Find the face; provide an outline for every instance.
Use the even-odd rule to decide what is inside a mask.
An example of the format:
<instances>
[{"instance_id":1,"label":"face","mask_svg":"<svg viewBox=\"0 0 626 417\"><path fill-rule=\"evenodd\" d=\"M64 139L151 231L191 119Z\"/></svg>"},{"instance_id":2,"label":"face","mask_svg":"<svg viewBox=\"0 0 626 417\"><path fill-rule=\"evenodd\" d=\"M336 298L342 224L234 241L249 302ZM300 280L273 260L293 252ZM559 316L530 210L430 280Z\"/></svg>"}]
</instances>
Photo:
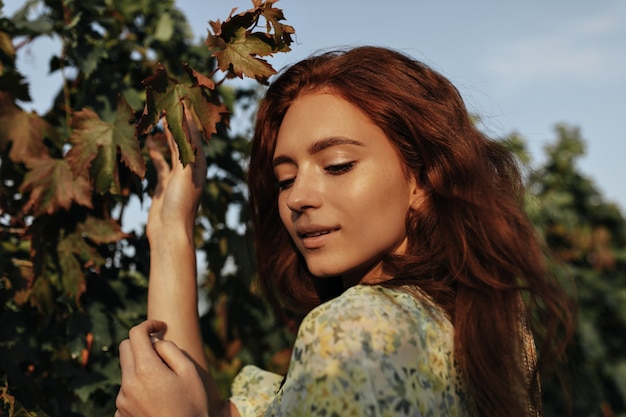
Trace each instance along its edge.
<instances>
[{"instance_id":1,"label":"face","mask_svg":"<svg viewBox=\"0 0 626 417\"><path fill-rule=\"evenodd\" d=\"M406 245L406 213L420 195L415 179L406 177L400 157L383 132L358 108L338 96L326 93L312 93L300 97L291 104L279 129L273 162L275 174L279 184L278 204L281 220L304 258L310 272L317 277L341 277L346 285L379 282L389 278L382 275L381 256L393 252L402 252Z\"/></svg>"}]
</instances>

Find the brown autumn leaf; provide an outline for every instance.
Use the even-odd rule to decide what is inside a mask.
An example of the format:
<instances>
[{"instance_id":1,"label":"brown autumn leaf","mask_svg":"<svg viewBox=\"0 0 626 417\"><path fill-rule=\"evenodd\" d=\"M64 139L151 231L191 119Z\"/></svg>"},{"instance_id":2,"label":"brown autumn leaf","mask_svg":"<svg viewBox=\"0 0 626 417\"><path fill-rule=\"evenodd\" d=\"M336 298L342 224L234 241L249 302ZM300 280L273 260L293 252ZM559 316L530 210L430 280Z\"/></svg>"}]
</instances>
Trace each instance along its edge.
<instances>
[{"instance_id":1,"label":"brown autumn leaf","mask_svg":"<svg viewBox=\"0 0 626 417\"><path fill-rule=\"evenodd\" d=\"M213 52L213 56L217 57L219 69L223 71L231 71L241 78L244 76L255 79L260 82L264 82L272 75L276 73L272 66L257 56L264 56L271 55L274 51L272 47L263 37L263 35L252 34L248 34L246 29L241 26L227 44L224 49L220 51Z\"/></svg>"},{"instance_id":2,"label":"brown autumn leaf","mask_svg":"<svg viewBox=\"0 0 626 417\"><path fill-rule=\"evenodd\" d=\"M118 151L121 155L121 159L131 170L141 178L145 173L145 162L142 156L138 141L135 135L134 118L134 112L120 95L118 102L116 118L112 124L104 121L94 112L87 108L81 110L75 113L71 120L72 134L68 141L74 146L66 153L65 157L75 176L87 177L86 173L89 172L96 192L101 193L109 192L118 193L119 187L118 162Z\"/></svg>"},{"instance_id":3,"label":"brown autumn leaf","mask_svg":"<svg viewBox=\"0 0 626 417\"><path fill-rule=\"evenodd\" d=\"M213 80L194 70L186 65L183 65L187 75L192 81L192 85L205 88L194 88L192 87L187 90L187 97L191 105L189 110L195 113L204 133L204 139L208 142L212 134L217 133L216 125L222 120L223 115L229 111L220 100L207 92L212 92L215 87Z\"/></svg>"},{"instance_id":4,"label":"brown autumn leaf","mask_svg":"<svg viewBox=\"0 0 626 417\"><path fill-rule=\"evenodd\" d=\"M37 114L25 112L15 104L10 94L0 91L0 135L0 151L4 150L11 142L12 144L9 154L10 159L17 163L23 163L32 158L40 158L48 155L48 151L44 143L44 138L50 138L56 144L59 140L56 130Z\"/></svg>"},{"instance_id":5,"label":"brown autumn leaf","mask_svg":"<svg viewBox=\"0 0 626 417\"><path fill-rule=\"evenodd\" d=\"M234 15L235 8L224 22L214 21L209 22L213 33L208 33L205 43L212 54L218 61L218 68L232 76L253 78L262 83L266 83L268 78L276 72L265 60L258 57L271 55L276 52L290 51L289 45L292 41L291 36L295 31L291 26L280 23L284 18L282 10L272 7L277 0L253 0L254 8L238 14ZM258 27L261 17L266 21L265 32L253 31Z\"/></svg>"},{"instance_id":6,"label":"brown autumn leaf","mask_svg":"<svg viewBox=\"0 0 626 417\"><path fill-rule=\"evenodd\" d=\"M295 30L292 26L281 23L282 20L285 20L284 14L282 10L273 7L273 4L278 0L267 0L264 4L260 5L261 13L266 21L266 31L268 34L273 33L275 52L287 52L291 50L289 46L292 41L291 35L295 34Z\"/></svg>"},{"instance_id":7,"label":"brown autumn leaf","mask_svg":"<svg viewBox=\"0 0 626 417\"><path fill-rule=\"evenodd\" d=\"M80 205L92 208L90 185L84 177L74 177L66 160L47 157L46 158L30 159L25 163L29 170L20 187L20 193L30 193L29 198L23 209L25 213L33 210L33 215L52 214L61 209L69 209L74 202Z\"/></svg>"}]
</instances>

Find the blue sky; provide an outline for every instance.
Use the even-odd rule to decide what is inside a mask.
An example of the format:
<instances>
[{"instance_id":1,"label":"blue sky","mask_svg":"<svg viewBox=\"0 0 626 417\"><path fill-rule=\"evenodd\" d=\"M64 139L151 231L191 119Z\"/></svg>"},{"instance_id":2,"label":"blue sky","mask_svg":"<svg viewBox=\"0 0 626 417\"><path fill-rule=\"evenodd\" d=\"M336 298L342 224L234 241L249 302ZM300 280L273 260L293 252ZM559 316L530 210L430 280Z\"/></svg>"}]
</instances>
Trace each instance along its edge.
<instances>
[{"instance_id":1,"label":"blue sky","mask_svg":"<svg viewBox=\"0 0 626 417\"><path fill-rule=\"evenodd\" d=\"M587 144L587 154L579 163L581 170L594 180L606 198L617 203L626 213L626 124L626 1L621 0L533 0L506 2L495 0L455 1L387 0L378 2L347 0L280 0L276 6L283 9L288 23L295 27L297 34L292 52L275 56L269 61L277 68L305 57L316 51L337 46L371 44L392 47L420 59L446 75L460 90L469 108L483 118L486 131L494 137L517 131L526 139L536 162L540 162L544 146L555 139L554 125L561 122L579 127ZM21 71L30 77L35 109L47 109L52 93L48 86L57 86L46 77L48 59L39 53L55 46L48 40L42 40L32 47L31 53L23 55L19 63ZM200 38L206 33L208 20L225 19L235 6L244 11L253 5L249 0L177 0ZM21 2L8 0L4 10L9 15Z\"/></svg>"},{"instance_id":2,"label":"blue sky","mask_svg":"<svg viewBox=\"0 0 626 417\"><path fill-rule=\"evenodd\" d=\"M270 61L276 68L300 59L318 50L335 46L373 44L399 49L427 63L447 76L460 90L471 110L484 118L486 132L498 137L516 130L526 139L537 164L541 160L544 145L555 139L554 125L561 122L579 127L587 145L587 155L578 162L580 169L594 180L606 198L619 204L626 213L626 43L626 2L622 0L533 0L506 2L498 0L453 0L431 1L409 0L362 1L348 0L280 0L276 6L283 9L288 23L295 27L297 43L289 54L279 54ZM178 4L186 13L194 29L201 34L206 33L206 21L226 17L234 6L244 11L252 4L243 0L200 1L180 0Z\"/></svg>"}]
</instances>

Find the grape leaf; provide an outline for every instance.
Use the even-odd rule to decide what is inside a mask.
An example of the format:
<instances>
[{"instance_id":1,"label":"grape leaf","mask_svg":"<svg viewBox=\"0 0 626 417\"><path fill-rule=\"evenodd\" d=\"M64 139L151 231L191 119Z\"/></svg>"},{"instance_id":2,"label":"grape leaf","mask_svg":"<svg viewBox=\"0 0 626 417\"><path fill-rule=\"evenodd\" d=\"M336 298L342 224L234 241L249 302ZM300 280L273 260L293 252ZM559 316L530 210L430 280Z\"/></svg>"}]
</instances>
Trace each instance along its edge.
<instances>
[{"instance_id":1,"label":"grape leaf","mask_svg":"<svg viewBox=\"0 0 626 417\"><path fill-rule=\"evenodd\" d=\"M97 244L113 243L127 236L127 234L121 232L119 225L113 220L99 219L89 215L84 222L78 224L74 232L62 238L57 245L57 253L62 272L62 283L66 293L78 299L86 289L83 269L87 267L92 268L98 273L101 266L105 263L105 259L100 255L95 247L86 240L86 238Z\"/></svg>"},{"instance_id":2,"label":"grape leaf","mask_svg":"<svg viewBox=\"0 0 626 417\"><path fill-rule=\"evenodd\" d=\"M0 75L0 91L5 91L11 94L16 99L26 102L32 101L29 90L29 86L24 77L16 71L12 69L8 69Z\"/></svg>"},{"instance_id":3,"label":"grape leaf","mask_svg":"<svg viewBox=\"0 0 626 417\"><path fill-rule=\"evenodd\" d=\"M168 13L161 13L154 35L155 39L162 42L166 42L170 41L174 32L174 22L171 15Z\"/></svg>"},{"instance_id":4,"label":"grape leaf","mask_svg":"<svg viewBox=\"0 0 626 417\"><path fill-rule=\"evenodd\" d=\"M101 264L104 260L93 247L89 246L81 236L75 232L59 240L57 247L58 258L61 269L61 281L63 286L64 292L78 300L85 291L86 287L84 274L80 262L78 261L77 256L82 259L89 257L94 262Z\"/></svg>"},{"instance_id":5,"label":"grape leaf","mask_svg":"<svg viewBox=\"0 0 626 417\"><path fill-rule=\"evenodd\" d=\"M165 68L159 64L156 73L142 81L146 88L146 104L141 118L137 126L138 134L147 134L158 123L160 115L164 112L170 130L179 148L180 160L184 165L195 160L195 151L191 139L186 117L184 117L185 108L183 102L187 103L187 110L195 113L196 119L201 122L205 141L209 141L211 134L216 132L216 124L227 110L211 93L215 87L213 80L184 65L184 78L180 81L175 78L169 76Z\"/></svg>"},{"instance_id":6,"label":"grape leaf","mask_svg":"<svg viewBox=\"0 0 626 417\"><path fill-rule=\"evenodd\" d=\"M117 193L119 189L119 179L117 161L118 148L121 154L121 158L130 169L139 176L143 177L145 170L145 165L135 133L134 125L130 123L134 118L133 111L120 95L118 102L116 118L113 124L102 121L96 113L86 108L75 113L70 124L73 130L69 140L74 146L66 153L65 157L75 177L84 176L86 172L90 172L95 191L101 193L110 192Z\"/></svg>"},{"instance_id":7,"label":"grape leaf","mask_svg":"<svg viewBox=\"0 0 626 417\"><path fill-rule=\"evenodd\" d=\"M272 47L263 37L265 35L249 34L245 28L242 27L237 30L234 37L228 42L223 50L212 53L218 59L218 68L223 71L232 71L238 76L242 78L244 75L248 77L253 78L260 82L264 82L272 75L276 73L272 66L267 63L267 61L257 57L254 55L263 56L271 55L274 51Z\"/></svg>"},{"instance_id":8,"label":"grape leaf","mask_svg":"<svg viewBox=\"0 0 626 417\"><path fill-rule=\"evenodd\" d=\"M235 9L231 12L231 16L222 23L218 20L209 22L213 34L209 32L205 41L209 51L218 59L218 69L238 77L248 76L264 83L276 72L266 61L257 57L270 55L276 52L284 52L290 50L289 46L292 41L291 36L295 31L291 26L280 23L284 18L282 10L272 7L277 0L253 0L254 8L234 16ZM266 32L252 32L258 26L260 17L266 18Z\"/></svg>"},{"instance_id":9,"label":"grape leaf","mask_svg":"<svg viewBox=\"0 0 626 417\"><path fill-rule=\"evenodd\" d=\"M207 97L207 90L214 90L215 86L213 80L194 70L186 65L183 65L187 75L197 85L206 88L188 88L188 98L191 104L191 108L195 113L202 126L205 140L208 140L212 134L217 133L216 125L222 120L222 115L228 112L227 108L219 101L219 98L215 98L211 95Z\"/></svg>"},{"instance_id":10,"label":"grape leaf","mask_svg":"<svg viewBox=\"0 0 626 417\"><path fill-rule=\"evenodd\" d=\"M91 187L85 178L81 176L75 178L66 160L47 157L47 158L30 159L25 163L29 171L20 187L20 192L25 193L30 192L29 200L23 208L24 212L34 211L34 215L51 214L60 209L69 209L73 202L86 207L92 208L91 195Z\"/></svg>"},{"instance_id":11,"label":"grape leaf","mask_svg":"<svg viewBox=\"0 0 626 417\"><path fill-rule=\"evenodd\" d=\"M292 41L291 35L295 33L295 29L291 26L280 23L280 21L285 20L285 18L282 10L272 7L277 0L267 0L265 3L259 6L262 11L261 13L267 21L266 28L267 33L274 33L273 37L275 42L275 51L280 52L287 52L291 50L289 46Z\"/></svg>"},{"instance_id":12,"label":"grape leaf","mask_svg":"<svg viewBox=\"0 0 626 417\"><path fill-rule=\"evenodd\" d=\"M79 227L81 234L97 244L103 244L116 242L128 236L128 234L121 231L120 225L115 221L111 219L99 219L92 216L88 216L85 221Z\"/></svg>"},{"instance_id":13,"label":"grape leaf","mask_svg":"<svg viewBox=\"0 0 626 417\"><path fill-rule=\"evenodd\" d=\"M176 79L168 75L166 70L162 65L158 65L156 72L144 80L143 83L146 88L146 104L141 118L138 124L137 129L139 134L146 134L157 124L162 112L165 112L166 117L169 128L179 148L181 161L184 165L195 160L194 150L190 139L188 130L183 125L185 119L183 116L183 105L182 101L185 96L186 90L185 86L180 85Z\"/></svg>"},{"instance_id":14,"label":"grape leaf","mask_svg":"<svg viewBox=\"0 0 626 417\"><path fill-rule=\"evenodd\" d=\"M40 158L49 154L44 143L44 138L49 138L55 143L59 142L58 134L55 129L35 113L28 113L24 111L15 104L10 94L0 91L0 130L0 151L4 150L12 141L12 145L9 156L13 162L25 162L32 158Z\"/></svg>"}]
</instances>

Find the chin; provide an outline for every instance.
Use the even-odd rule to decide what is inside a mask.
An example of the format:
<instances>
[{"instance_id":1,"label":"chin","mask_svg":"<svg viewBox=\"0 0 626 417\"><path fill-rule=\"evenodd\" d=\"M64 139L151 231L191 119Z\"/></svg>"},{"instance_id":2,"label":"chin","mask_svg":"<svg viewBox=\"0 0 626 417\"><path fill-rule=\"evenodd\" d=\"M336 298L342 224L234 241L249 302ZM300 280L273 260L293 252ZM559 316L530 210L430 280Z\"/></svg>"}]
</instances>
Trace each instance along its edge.
<instances>
[{"instance_id":1,"label":"chin","mask_svg":"<svg viewBox=\"0 0 626 417\"><path fill-rule=\"evenodd\" d=\"M319 269L308 270L315 279L324 280L330 280L334 279L341 280L344 284L343 283L344 289L354 285L358 284L363 275L363 271L361 270L335 268L337 269L321 268Z\"/></svg>"},{"instance_id":2,"label":"chin","mask_svg":"<svg viewBox=\"0 0 626 417\"><path fill-rule=\"evenodd\" d=\"M328 279L341 277L343 275L340 273L336 273L332 271L325 270L319 271L309 269L309 272L317 279Z\"/></svg>"}]
</instances>

